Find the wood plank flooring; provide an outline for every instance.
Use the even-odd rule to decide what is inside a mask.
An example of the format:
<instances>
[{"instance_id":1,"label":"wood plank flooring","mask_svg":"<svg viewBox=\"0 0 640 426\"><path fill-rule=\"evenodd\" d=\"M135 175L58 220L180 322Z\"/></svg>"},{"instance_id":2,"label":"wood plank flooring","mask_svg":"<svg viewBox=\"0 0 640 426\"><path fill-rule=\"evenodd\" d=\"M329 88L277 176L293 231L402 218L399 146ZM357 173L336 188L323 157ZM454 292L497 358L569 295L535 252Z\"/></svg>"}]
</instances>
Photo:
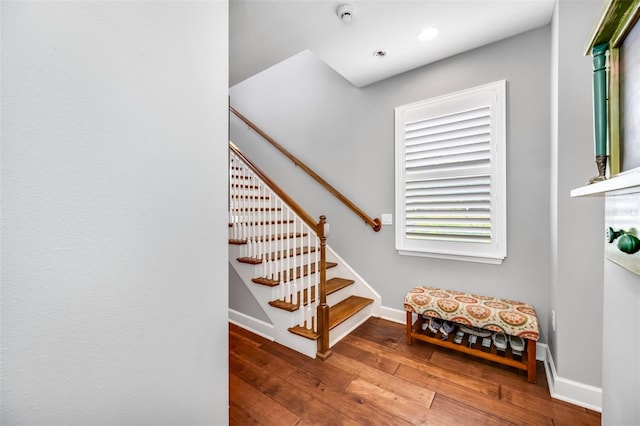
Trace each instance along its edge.
<instances>
[{"instance_id":1,"label":"wood plank flooring","mask_svg":"<svg viewBox=\"0 0 640 426\"><path fill-rule=\"evenodd\" d=\"M535 425L600 425L601 417L599 413L550 398L542 362L538 362L537 384L528 384L525 372L417 341L411 347L405 343L404 325L376 318L372 318L332 348L333 355L325 361L312 359L233 325L229 324L230 392L229 425Z\"/></svg>"}]
</instances>

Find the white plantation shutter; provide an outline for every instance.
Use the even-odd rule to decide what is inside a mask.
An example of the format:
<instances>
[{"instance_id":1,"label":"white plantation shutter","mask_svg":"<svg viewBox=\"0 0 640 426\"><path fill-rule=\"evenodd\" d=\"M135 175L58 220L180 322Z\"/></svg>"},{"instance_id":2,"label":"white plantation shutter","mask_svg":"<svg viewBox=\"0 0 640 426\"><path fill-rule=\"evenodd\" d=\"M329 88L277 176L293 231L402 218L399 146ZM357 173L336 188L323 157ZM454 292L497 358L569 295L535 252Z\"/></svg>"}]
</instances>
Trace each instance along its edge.
<instances>
[{"instance_id":1,"label":"white plantation shutter","mask_svg":"<svg viewBox=\"0 0 640 426\"><path fill-rule=\"evenodd\" d=\"M402 254L420 255L500 264L506 256L506 228L505 101L505 81L499 82L396 108L396 248Z\"/></svg>"}]
</instances>

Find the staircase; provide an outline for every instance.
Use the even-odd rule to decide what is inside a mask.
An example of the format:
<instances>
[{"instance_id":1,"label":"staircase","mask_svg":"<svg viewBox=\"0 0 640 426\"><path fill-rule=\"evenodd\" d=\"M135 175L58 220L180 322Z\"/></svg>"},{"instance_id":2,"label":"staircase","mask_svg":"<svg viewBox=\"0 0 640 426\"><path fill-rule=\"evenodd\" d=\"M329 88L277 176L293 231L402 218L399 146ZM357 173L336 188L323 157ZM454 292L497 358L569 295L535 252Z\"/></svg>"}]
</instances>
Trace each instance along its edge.
<instances>
[{"instance_id":1,"label":"staircase","mask_svg":"<svg viewBox=\"0 0 640 426\"><path fill-rule=\"evenodd\" d=\"M367 319L378 314L380 307L380 296L341 258L326 244L325 231L328 226L323 216L318 223L303 210L278 186L241 153L235 145L230 144L229 233L229 262L267 315L273 326L275 341L313 358L329 356L331 347Z\"/></svg>"}]
</instances>

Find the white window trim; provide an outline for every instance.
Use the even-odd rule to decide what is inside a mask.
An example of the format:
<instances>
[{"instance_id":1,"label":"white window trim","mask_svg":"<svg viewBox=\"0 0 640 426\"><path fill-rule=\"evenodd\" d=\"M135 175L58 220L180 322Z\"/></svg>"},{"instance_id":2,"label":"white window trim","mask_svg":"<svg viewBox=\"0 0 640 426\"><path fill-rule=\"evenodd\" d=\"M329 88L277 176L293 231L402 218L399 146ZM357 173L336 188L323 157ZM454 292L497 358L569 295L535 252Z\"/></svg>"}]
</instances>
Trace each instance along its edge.
<instances>
[{"instance_id":1,"label":"white window trim","mask_svg":"<svg viewBox=\"0 0 640 426\"><path fill-rule=\"evenodd\" d=\"M507 251L506 151L506 80L496 82L406 105L395 108L396 191L396 249L399 254L494 264L501 264L506 257ZM485 243L423 240L406 238L406 156L405 125L417 120L430 119L439 116L463 111L470 105L490 107L490 213L490 242Z\"/></svg>"}]
</instances>

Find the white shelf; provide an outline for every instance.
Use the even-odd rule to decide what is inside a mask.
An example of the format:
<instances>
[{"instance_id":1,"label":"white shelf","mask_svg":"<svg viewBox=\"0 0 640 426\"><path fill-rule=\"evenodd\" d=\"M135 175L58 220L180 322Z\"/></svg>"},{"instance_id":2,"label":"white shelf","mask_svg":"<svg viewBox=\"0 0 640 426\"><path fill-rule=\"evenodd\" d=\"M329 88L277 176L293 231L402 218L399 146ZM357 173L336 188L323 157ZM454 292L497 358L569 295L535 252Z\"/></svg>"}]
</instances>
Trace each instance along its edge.
<instances>
[{"instance_id":1,"label":"white shelf","mask_svg":"<svg viewBox=\"0 0 640 426\"><path fill-rule=\"evenodd\" d=\"M578 197L593 196L595 197L608 195L615 195L640 192L640 168L635 168L635 169L625 172L619 174L610 179L574 189L571 192L571 197Z\"/></svg>"}]
</instances>

